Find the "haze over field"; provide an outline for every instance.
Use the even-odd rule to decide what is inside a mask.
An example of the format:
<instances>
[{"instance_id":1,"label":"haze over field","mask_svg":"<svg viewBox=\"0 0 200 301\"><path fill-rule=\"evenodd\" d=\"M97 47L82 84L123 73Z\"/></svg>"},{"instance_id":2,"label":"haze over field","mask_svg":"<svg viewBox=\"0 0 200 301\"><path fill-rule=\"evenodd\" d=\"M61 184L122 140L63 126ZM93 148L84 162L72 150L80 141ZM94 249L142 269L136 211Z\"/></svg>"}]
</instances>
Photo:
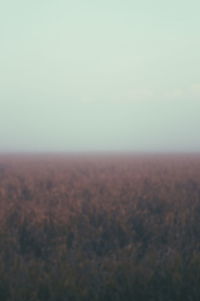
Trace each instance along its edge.
<instances>
[{"instance_id":1,"label":"haze over field","mask_svg":"<svg viewBox=\"0 0 200 301\"><path fill-rule=\"evenodd\" d=\"M103 150L114 151L165 151L200 152L199 130L200 126L200 38L199 33L200 23L199 14L200 6L199 1L170 0L165 2L156 0L133 1L129 0L121 1L108 0L96 1L37 0L33 1L17 0L1 1L0 8L0 66L0 151L99 151Z\"/></svg>"}]
</instances>

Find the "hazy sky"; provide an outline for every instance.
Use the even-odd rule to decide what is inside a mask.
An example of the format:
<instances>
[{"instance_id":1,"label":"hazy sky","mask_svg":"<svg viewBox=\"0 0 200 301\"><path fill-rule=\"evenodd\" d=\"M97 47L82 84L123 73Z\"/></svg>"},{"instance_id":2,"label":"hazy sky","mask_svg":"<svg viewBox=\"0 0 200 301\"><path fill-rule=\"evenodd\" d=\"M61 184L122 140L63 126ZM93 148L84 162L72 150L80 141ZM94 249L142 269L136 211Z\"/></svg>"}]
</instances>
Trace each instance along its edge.
<instances>
[{"instance_id":1,"label":"hazy sky","mask_svg":"<svg viewBox=\"0 0 200 301\"><path fill-rule=\"evenodd\" d=\"M162 151L200 151L200 20L199 16L200 6L199 0L170 0L166 1L154 0L98 0L2 0L0 4L0 151L91 151L95 150Z\"/></svg>"}]
</instances>

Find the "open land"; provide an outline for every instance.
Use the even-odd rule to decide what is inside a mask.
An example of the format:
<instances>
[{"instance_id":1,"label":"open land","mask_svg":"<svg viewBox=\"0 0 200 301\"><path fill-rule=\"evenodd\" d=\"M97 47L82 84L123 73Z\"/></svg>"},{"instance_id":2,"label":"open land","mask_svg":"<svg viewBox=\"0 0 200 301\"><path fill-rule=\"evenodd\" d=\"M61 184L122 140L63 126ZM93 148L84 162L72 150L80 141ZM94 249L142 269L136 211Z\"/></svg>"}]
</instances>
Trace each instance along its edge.
<instances>
[{"instance_id":1,"label":"open land","mask_svg":"<svg viewBox=\"0 0 200 301\"><path fill-rule=\"evenodd\" d=\"M31 155L26 154L16 155L2 155L0 157L0 301L8 301L111 301L169 301L200 300L200 155L190 154L110 155L72 155L56 154Z\"/></svg>"}]
</instances>

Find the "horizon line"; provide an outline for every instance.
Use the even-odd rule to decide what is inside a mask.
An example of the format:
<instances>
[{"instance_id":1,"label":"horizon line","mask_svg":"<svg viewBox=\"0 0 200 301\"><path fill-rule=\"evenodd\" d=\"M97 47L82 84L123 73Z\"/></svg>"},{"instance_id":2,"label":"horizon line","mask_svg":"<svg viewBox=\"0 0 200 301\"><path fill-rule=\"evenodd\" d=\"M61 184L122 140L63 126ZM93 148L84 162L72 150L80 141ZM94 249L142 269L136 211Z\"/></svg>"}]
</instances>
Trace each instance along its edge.
<instances>
[{"instance_id":1,"label":"horizon line","mask_svg":"<svg viewBox=\"0 0 200 301\"><path fill-rule=\"evenodd\" d=\"M39 151L35 150L33 151L29 150L5 151L1 151L0 149L0 155L88 155L86 154L91 155L96 154L100 155L109 154L118 155L116 154L137 155L157 155L155 154L160 155L158 154L168 155L172 154L177 155L181 154L186 155L184 154L193 155L200 155L200 150L196 151L180 150L166 150L168 151L160 150L148 150L150 151L142 150L141 151L135 150L75 150L71 151L67 150L65 151L57 150L59 151L47 150L41 150Z\"/></svg>"}]
</instances>

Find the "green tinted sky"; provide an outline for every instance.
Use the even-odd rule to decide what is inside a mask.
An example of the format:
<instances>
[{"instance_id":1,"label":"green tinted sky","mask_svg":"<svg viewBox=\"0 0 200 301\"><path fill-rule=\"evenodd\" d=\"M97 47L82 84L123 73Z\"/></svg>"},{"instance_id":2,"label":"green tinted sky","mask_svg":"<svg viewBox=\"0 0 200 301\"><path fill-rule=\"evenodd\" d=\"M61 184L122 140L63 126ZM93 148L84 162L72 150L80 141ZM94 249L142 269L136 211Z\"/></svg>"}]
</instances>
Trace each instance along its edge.
<instances>
[{"instance_id":1,"label":"green tinted sky","mask_svg":"<svg viewBox=\"0 0 200 301\"><path fill-rule=\"evenodd\" d=\"M123 150L148 151L200 151L200 54L200 1L173 0L163 1L103 0L99 1L79 0L34 0L3 0L0 5L0 139L0 151L42 151Z\"/></svg>"}]
</instances>

